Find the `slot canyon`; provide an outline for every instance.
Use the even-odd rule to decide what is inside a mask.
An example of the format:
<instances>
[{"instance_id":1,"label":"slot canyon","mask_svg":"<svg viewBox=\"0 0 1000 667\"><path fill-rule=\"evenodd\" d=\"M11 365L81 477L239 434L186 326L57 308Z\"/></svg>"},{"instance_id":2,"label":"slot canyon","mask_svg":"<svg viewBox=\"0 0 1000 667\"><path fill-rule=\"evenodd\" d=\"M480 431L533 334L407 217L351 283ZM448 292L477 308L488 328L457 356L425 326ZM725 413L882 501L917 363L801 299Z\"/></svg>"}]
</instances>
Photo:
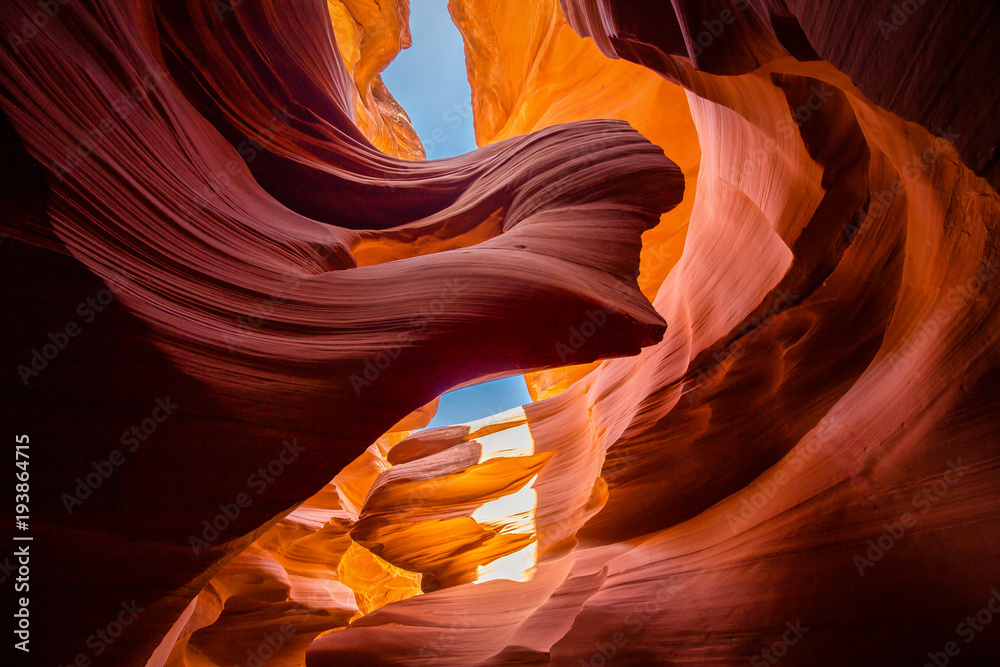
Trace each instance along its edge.
<instances>
[{"instance_id":1,"label":"slot canyon","mask_svg":"<svg viewBox=\"0 0 1000 667\"><path fill-rule=\"evenodd\" d=\"M382 75L416 40L409 18L425 0L4 0L0 5L0 218L8 456L3 583L10 665L192 667L777 665L790 666L1000 665L1000 60L1000 4L987 0L449 0L446 9L461 38L472 113L458 116L478 147L438 158ZM463 423L431 424L447 393L509 378L524 384L530 401Z\"/></svg>"}]
</instances>

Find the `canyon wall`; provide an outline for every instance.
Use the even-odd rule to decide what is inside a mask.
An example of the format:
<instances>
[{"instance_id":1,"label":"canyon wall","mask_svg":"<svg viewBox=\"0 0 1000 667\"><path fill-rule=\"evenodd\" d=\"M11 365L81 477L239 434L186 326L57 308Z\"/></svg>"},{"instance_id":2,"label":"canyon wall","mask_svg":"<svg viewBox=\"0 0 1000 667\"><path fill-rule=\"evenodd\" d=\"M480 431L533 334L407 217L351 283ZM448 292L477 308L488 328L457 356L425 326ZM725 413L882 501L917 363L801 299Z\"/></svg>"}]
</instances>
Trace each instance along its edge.
<instances>
[{"instance_id":1,"label":"canyon wall","mask_svg":"<svg viewBox=\"0 0 1000 667\"><path fill-rule=\"evenodd\" d=\"M17 0L1 7L0 90L6 163L2 198L13 412L32 439L38 616L61 634L42 654L66 665L78 657L129 665L450 665L757 664L853 665L917 664L954 641L967 665L1000 657L1000 627L958 625L988 605L1000 581L993 555L1000 549L997 252L996 92L976 75L996 70L998 11L989 3L850 3L718 0L639 3L610 0L451 0L450 11L465 40L478 151L425 163L418 138L378 74L409 41L407 2L210 3L203 0L68 3L31 36L22 26L36 4ZM438 394L465 383L524 372L534 403L479 422L425 430ZM112 641L92 638L130 604L137 617Z\"/></svg>"}]
</instances>

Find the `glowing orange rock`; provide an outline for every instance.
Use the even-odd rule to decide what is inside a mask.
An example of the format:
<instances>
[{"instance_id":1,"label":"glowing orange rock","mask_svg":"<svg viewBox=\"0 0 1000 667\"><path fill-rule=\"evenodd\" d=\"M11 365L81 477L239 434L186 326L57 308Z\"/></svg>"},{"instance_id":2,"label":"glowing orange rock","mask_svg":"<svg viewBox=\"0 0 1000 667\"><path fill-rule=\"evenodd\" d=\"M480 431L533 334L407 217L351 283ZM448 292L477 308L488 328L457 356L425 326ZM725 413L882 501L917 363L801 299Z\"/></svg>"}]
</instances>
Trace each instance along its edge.
<instances>
[{"instance_id":1,"label":"glowing orange rock","mask_svg":"<svg viewBox=\"0 0 1000 667\"><path fill-rule=\"evenodd\" d=\"M460 158L423 163L411 129L377 79L379 70L407 41L405 2L240 3L221 13L207 2L67 3L46 31L0 51L0 101L10 173L2 201L10 277L11 359L23 360L88 294L108 292L114 304L18 394L13 409L51 457L39 496L58 499L162 393L181 406L76 513L41 506L36 526L52 549L38 555L49 577L36 602L64 640L44 647L54 661L73 662L99 618L117 612L126 594L148 608L106 653L115 664L220 666L247 662L279 633L274 665L470 665L575 664L615 659L624 664L744 664L784 640L788 665L917 664L990 599L1000 541L997 358L1000 197L978 173L995 179L995 92L948 64L956 54L973 61L996 38L996 14L929 7L903 22L896 43L880 37L876 17L893 3L710 0L652 4L607 0L450 3L465 40L480 150ZM456 385L527 369L534 403L487 421L410 434L429 418L435 396ZM15 37L34 0L15 0L0 7L1 28ZM999 656L985 632L962 656L985 665Z\"/></svg>"},{"instance_id":2,"label":"glowing orange rock","mask_svg":"<svg viewBox=\"0 0 1000 667\"><path fill-rule=\"evenodd\" d=\"M342 557L338 566L338 580L353 590L357 599L359 614L366 614L387 604L407 599L421 592L420 580L422 576L394 567L354 542Z\"/></svg>"}]
</instances>

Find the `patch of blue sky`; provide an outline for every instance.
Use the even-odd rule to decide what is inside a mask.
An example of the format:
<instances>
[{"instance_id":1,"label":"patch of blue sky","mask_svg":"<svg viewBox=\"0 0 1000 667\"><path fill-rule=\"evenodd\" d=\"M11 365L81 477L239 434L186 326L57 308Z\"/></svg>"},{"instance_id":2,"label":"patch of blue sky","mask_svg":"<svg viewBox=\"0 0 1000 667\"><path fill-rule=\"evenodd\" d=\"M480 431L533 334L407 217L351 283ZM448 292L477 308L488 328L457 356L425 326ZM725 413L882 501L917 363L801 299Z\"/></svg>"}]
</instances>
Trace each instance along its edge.
<instances>
[{"instance_id":1,"label":"patch of blue sky","mask_svg":"<svg viewBox=\"0 0 1000 667\"><path fill-rule=\"evenodd\" d=\"M471 93L466 71L463 41L447 10L447 0L417 0L411 3L410 24L413 46L400 52L382 74L384 83L406 112L425 147L428 159L438 159L464 154L476 148L472 116Z\"/></svg>"},{"instance_id":2,"label":"patch of blue sky","mask_svg":"<svg viewBox=\"0 0 1000 667\"><path fill-rule=\"evenodd\" d=\"M490 416L531 402L523 376L514 376L464 388L442 395L437 412L427 428L430 428L468 422Z\"/></svg>"}]
</instances>

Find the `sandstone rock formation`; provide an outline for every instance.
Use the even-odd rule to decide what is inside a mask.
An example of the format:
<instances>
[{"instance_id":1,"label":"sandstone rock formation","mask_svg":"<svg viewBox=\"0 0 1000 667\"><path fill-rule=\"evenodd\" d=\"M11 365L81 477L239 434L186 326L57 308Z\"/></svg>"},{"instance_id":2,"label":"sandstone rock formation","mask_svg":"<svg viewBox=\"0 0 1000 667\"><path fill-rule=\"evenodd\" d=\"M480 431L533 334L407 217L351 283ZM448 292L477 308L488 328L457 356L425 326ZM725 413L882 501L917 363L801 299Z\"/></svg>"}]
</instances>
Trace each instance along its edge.
<instances>
[{"instance_id":1,"label":"sandstone rock formation","mask_svg":"<svg viewBox=\"0 0 1000 667\"><path fill-rule=\"evenodd\" d=\"M408 40L407 2L146 0L69 2L29 32L36 2L13 0L1 6L0 92L6 165L2 202L8 321L5 352L17 431L31 435L36 577L31 597L44 660L129 665L427 665L730 664L861 665L919 664L954 641L966 665L1000 658L1000 623L959 626L988 605L1000 579L994 555L1000 548L1000 381L995 90L976 73L996 71L999 21L992 4L715 0L639 3L616 0L451 0L450 10L465 39L479 149L465 156L425 163L419 140L378 75ZM458 385L523 372L535 403L477 422L424 431L439 394ZM102 634L129 602L142 611L118 634Z\"/></svg>"}]
</instances>

